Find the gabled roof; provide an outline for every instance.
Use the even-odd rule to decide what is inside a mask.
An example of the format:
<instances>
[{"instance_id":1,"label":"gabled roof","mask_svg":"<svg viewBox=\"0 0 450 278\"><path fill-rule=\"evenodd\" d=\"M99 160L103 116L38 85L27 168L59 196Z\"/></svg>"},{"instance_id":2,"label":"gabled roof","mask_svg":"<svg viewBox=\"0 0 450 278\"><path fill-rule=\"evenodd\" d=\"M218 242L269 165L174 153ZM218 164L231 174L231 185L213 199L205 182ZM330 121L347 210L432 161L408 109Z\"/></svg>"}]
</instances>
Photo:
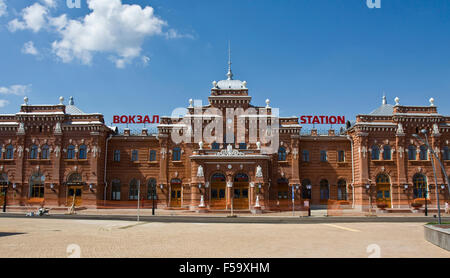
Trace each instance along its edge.
<instances>
[{"instance_id":1,"label":"gabled roof","mask_svg":"<svg viewBox=\"0 0 450 278\"><path fill-rule=\"evenodd\" d=\"M371 112L369 115L385 116L389 116L393 115L393 112L394 106L390 104L383 104L383 105Z\"/></svg>"},{"instance_id":2,"label":"gabled roof","mask_svg":"<svg viewBox=\"0 0 450 278\"><path fill-rule=\"evenodd\" d=\"M71 95L69 103L65 108L65 113L71 115L82 115L86 114L76 106L74 104L74 100L72 96Z\"/></svg>"},{"instance_id":3,"label":"gabled roof","mask_svg":"<svg viewBox=\"0 0 450 278\"><path fill-rule=\"evenodd\" d=\"M387 104L386 96L384 94L382 100L382 105L378 108L371 112L369 115L382 116L389 116L393 115L394 106L390 104Z\"/></svg>"}]
</instances>

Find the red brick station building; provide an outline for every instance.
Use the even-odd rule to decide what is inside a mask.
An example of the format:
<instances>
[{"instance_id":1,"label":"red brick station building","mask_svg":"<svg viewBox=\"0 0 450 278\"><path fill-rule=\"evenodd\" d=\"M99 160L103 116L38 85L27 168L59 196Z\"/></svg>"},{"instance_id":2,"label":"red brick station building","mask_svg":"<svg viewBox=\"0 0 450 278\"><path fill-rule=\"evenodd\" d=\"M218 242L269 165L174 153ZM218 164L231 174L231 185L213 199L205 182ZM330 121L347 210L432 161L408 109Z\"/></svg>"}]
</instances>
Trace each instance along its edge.
<instances>
[{"instance_id":1,"label":"red brick station building","mask_svg":"<svg viewBox=\"0 0 450 278\"><path fill-rule=\"evenodd\" d=\"M269 155L261 152L261 143L247 140L230 144L218 143L173 143L171 131L179 126L179 121L169 117L161 117L157 132L151 133L145 128L136 133L127 128L120 132L114 127L106 126L103 114L83 112L75 106L73 97L66 106L62 97L57 105L29 105L27 97L18 114L0 114L0 184L2 191L0 203L12 208L42 205L52 208L76 206L90 208L113 208L136 207L139 197L142 208L151 208L154 201L158 209L174 209L224 211L233 209L254 211L291 210L293 193L295 209L302 209L308 200L312 208L325 208L331 204L341 203L358 211L382 207L392 211L409 210L416 203L423 202L426 192L428 205L435 208L437 190L442 204L449 199L446 179L439 164L435 159L437 180L433 177L432 156L426 146L413 136L418 130L427 129L429 143L439 156L448 174L450 167L450 117L439 114L433 99L425 106L403 106L396 97L394 105L388 104L384 96L379 107L370 113L357 115L356 120L339 131L318 132L315 128L305 133L297 117L279 117L279 151ZM262 108L271 113L270 101L262 106L252 106L246 81L234 80L230 69L225 80L213 83L208 104L200 109L215 107L224 113L226 108ZM192 101L185 116L195 118ZM204 127L212 117L199 118Z\"/></svg>"}]
</instances>

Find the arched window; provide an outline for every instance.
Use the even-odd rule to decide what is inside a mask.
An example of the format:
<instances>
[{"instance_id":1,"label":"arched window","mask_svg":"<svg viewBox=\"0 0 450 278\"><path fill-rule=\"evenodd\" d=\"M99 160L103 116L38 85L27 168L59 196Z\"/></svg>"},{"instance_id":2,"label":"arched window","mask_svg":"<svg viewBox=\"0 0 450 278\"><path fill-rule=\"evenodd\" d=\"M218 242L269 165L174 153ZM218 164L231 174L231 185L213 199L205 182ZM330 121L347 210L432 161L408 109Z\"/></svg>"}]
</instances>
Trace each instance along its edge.
<instances>
[{"instance_id":1,"label":"arched window","mask_svg":"<svg viewBox=\"0 0 450 278\"><path fill-rule=\"evenodd\" d=\"M150 150L149 160L152 161L156 161L156 151L154 150Z\"/></svg>"},{"instance_id":2,"label":"arched window","mask_svg":"<svg viewBox=\"0 0 450 278\"><path fill-rule=\"evenodd\" d=\"M391 147L389 145L385 145L384 147L383 145L383 160L390 160L392 159L391 152Z\"/></svg>"},{"instance_id":3,"label":"arched window","mask_svg":"<svg viewBox=\"0 0 450 278\"><path fill-rule=\"evenodd\" d=\"M417 156L417 149L415 145L410 145L408 148L408 160L416 160Z\"/></svg>"},{"instance_id":4,"label":"arched window","mask_svg":"<svg viewBox=\"0 0 450 278\"><path fill-rule=\"evenodd\" d=\"M450 160L450 151L448 146L445 146L443 149L443 160Z\"/></svg>"},{"instance_id":5,"label":"arched window","mask_svg":"<svg viewBox=\"0 0 450 278\"><path fill-rule=\"evenodd\" d=\"M138 181L136 179L132 179L129 185L129 200L137 200L138 198L139 191L138 188Z\"/></svg>"},{"instance_id":6,"label":"arched window","mask_svg":"<svg viewBox=\"0 0 450 278\"><path fill-rule=\"evenodd\" d=\"M311 199L311 190L307 188L311 186L311 181L308 179L303 179L301 183L302 185L302 198L305 199Z\"/></svg>"},{"instance_id":7,"label":"arched window","mask_svg":"<svg viewBox=\"0 0 450 278\"><path fill-rule=\"evenodd\" d=\"M173 149L173 156L172 160L175 161L180 161L181 159L181 149L178 147L177 147Z\"/></svg>"},{"instance_id":8,"label":"arched window","mask_svg":"<svg viewBox=\"0 0 450 278\"><path fill-rule=\"evenodd\" d=\"M347 200L347 188L346 181L344 179L340 179L338 182L337 186L338 188L338 200Z\"/></svg>"},{"instance_id":9,"label":"arched window","mask_svg":"<svg viewBox=\"0 0 450 278\"><path fill-rule=\"evenodd\" d=\"M386 184L390 183L390 180L389 176L388 176L384 174L381 174L377 176L376 181L377 184Z\"/></svg>"},{"instance_id":10,"label":"arched window","mask_svg":"<svg viewBox=\"0 0 450 278\"><path fill-rule=\"evenodd\" d=\"M111 199L114 200L121 200L121 181L116 179L112 181L112 195Z\"/></svg>"},{"instance_id":11,"label":"arched window","mask_svg":"<svg viewBox=\"0 0 450 278\"><path fill-rule=\"evenodd\" d=\"M132 150L131 161L138 161L138 150Z\"/></svg>"},{"instance_id":12,"label":"arched window","mask_svg":"<svg viewBox=\"0 0 450 278\"><path fill-rule=\"evenodd\" d=\"M30 151L30 159L37 159L38 157L38 146L36 145L32 145Z\"/></svg>"},{"instance_id":13,"label":"arched window","mask_svg":"<svg viewBox=\"0 0 450 278\"><path fill-rule=\"evenodd\" d=\"M32 198L44 198L44 190L45 176L40 173L36 173L32 175L30 179L30 190L29 197Z\"/></svg>"},{"instance_id":14,"label":"arched window","mask_svg":"<svg viewBox=\"0 0 450 278\"><path fill-rule=\"evenodd\" d=\"M115 162L119 162L120 160L120 150L114 150L114 155L113 159Z\"/></svg>"},{"instance_id":15,"label":"arched window","mask_svg":"<svg viewBox=\"0 0 450 278\"><path fill-rule=\"evenodd\" d=\"M46 144L42 147L41 152L41 158L44 159L49 159L49 146Z\"/></svg>"},{"instance_id":16,"label":"arched window","mask_svg":"<svg viewBox=\"0 0 450 278\"><path fill-rule=\"evenodd\" d=\"M152 178L151 177L148 181L147 186L147 198L148 200L152 200L152 195L155 200L157 199L156 186L156 179Z\"/></svg>"},{"instance_id":17,"label":"arched window","mask_svg":"<svg viewBox=\"0 0 450 278\"><path fill-rule=\"evenodd\" d=\"M81 174L77 173L72 173L72 175L71 173L67 179L67 183L70 185L78 184L82 183L82 178Z\"/></svg>"},{"instance_id":18,"label":"arched window","mask_svg":"<svg viewBox=\"0 0 450 278\"><path fill-rule=\"evenodd\" d=\"M79 159L87 159L87 149L86 144L85 146L84 144L80 146L78 155L79 157Z\"/></svg>"},{"instance_id":19,"label":"arched window","mask_svg":"<svg viewBox=\"0 0 450 278\"><path fill-rule=\"evenodd\" d=\"M220 148L220 144L216 142L212 143L212 149L214 150L218 150Z\"/></svg>"},{"instance_id":20,"label":"arched window","mask_svg":"<svg viewBox=\"0 0 450 278\"><path fill-rule=\"evenodd\" d=\"M14 148L11 144L7 146L6 149L6 159L13 159L14 155L13 156L14 150Z\"/></svg>"},{"instance_id":21,"label":"arched window","mask_svg":"<svg viewBox=\"0 0 450 278\"><path fill-rule=\"evenodd\" d=\"M371 159L374 160L379 160L380 158L380 150L378 146L377 145L373 145L372 148L372 154Z\"/></svg>"},{"instance_id":22,"label":"arched window","mask_svg":"<svg viewBox=\"0 0 450 278\"><path fill-rule=\"evenodd\" d=\"M247 174L243 173L239 173L235 175L234 182L248 182L249 180L249 178Z\"/></svg>"},{"instance_id":23,"label":"arched window","mask_svg":"<svg viewBox=\"0 0 450 278\"><path fill-rule=\"evenodd\" d=\"M324 179L320 181L320 199L323 200L328 200L329 198L329 184L327 180L325 179Z\"/></svg>"},{"instance_id":24,"label":"arched window","mask_svg":"<svg viewBox=\"0 0 450 278\"><path fill-rule=\"evenodd\" d=\"M67 151L67 159L74 159L75 157L75 146L71 145L69 145Z\"/></svg>"},{"instance_id":25,"label":"arched window","mask_svg":"<svg viewBox=\"0 0 450 278\"><path fill-rule=\"evenodd\" d=\"M281 161L286 161L286 149L284 147L280 147L278 153L278 160Z\"/></svg>"},{"instance_id":26,"label":"arched window","mask_svg":"<svg viewBox=\"0 0 450 278\"><path fill-rule=\"evenodd\" d=\"M420 160L428 160L428 149L425 145L421 145L423 146L420 146L420 152L419 154Z\"/></svg>"},{"instance_id":27,"label":"arched window","mask_svg":"<svg viewBox=\"0 0 450 278\"><path fill-rule=\"evenodd\" d=\"M429 196L427 193L427 181L425 176L421 174L416 174L413 178L413 188L414 198L424 198Z\"/></svg>"}]
</instances>

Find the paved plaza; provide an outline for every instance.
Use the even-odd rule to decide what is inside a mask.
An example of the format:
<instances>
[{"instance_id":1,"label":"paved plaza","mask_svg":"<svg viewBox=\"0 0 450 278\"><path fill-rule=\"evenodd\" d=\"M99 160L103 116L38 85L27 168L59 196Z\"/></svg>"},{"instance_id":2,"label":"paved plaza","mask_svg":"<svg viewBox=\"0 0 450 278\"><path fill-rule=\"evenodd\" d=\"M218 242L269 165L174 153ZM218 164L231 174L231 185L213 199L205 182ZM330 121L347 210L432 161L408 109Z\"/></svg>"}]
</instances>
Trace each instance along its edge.
<instances>
[{"instance_id":1,"label":"paved plaza","mask_svg":"<svg viewBox=\"0 0 450 278\"><path fill-rule=\"evenodd\" d=\"M419 257L424 258L433 257L450 258L450 253L424 240L423 223L328 223L306 224L240 224L218 223L170 223L122 221L33 218L0 218L0 257L133 257L241 257L245 258L264 257L355 257L359 258L376 257Z\"/></svg>"}]
</instances>

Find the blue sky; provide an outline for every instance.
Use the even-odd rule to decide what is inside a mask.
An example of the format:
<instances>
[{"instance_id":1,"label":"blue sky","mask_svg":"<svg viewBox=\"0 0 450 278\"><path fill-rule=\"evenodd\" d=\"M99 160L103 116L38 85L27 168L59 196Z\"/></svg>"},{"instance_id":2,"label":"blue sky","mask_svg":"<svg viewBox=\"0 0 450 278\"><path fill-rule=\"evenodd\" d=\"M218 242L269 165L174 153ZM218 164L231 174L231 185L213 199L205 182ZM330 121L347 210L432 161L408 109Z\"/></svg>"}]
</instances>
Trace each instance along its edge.
<instances>
[{"instance_id":1,"label":"blue sky","mask_svg":"<svg viewBox=\"0 0 450 278\"><path fill-rule=\"evenodd\" d=\"M85 112L102 112L108 125L114 115L170 115L174 107L187 107L189 98L201 99L206 103L213 80L225 79L227 64L227 41L231 40L234 79L246 80L255 105L263 105L266 98L270 98L272 107L279 107L281 116L320 115L344 115L352 121L357 114L370 112L379 106L384 90L390 104L397 95L402 105L429 105L428 98L434 97L440 113L450 116L450 0L381 0L381 9L368 9L365 0L233 0L223 1L201 0L122 0L122 4L137 4L142 9L150 5L154 10L153 16L163 22L157 29L135 37L123 27L113 31L130 37L128 41L103 41L97 36L85 37L96 40L96 46L82 53L90 55L90 61L85 61L73 54L69 57L57 52L65 42L71 42L69 50L77 49L81 43L70 39L70 34L59 31L49 24L50 20L65 14L67 18L81 22L85 16L93 12L87 5L87 0L81 0L81 9L68 9L65 0L3 0L7 7L0 20L0 99L8 101L0 109L0 113L16 113L23 102L23 93L28 96L31 104L57 104L59 96L74 96L76 105ZM23 10L36 2L45 9L47 18L37 32L36 24L24 26ZM139 53L124 57L121 51L129 43L136 47ZM31 42L35 50L24 54L24 45ZM28 86L23 90L11 93L12 85ZM10 23L15 19L19 22L14 29ZM61 43L59 48L51 47L54 42ZM85 35L82 29L75 34ZM127 62L117 63L122 57Z\"/></svg>"}]
</instances>

